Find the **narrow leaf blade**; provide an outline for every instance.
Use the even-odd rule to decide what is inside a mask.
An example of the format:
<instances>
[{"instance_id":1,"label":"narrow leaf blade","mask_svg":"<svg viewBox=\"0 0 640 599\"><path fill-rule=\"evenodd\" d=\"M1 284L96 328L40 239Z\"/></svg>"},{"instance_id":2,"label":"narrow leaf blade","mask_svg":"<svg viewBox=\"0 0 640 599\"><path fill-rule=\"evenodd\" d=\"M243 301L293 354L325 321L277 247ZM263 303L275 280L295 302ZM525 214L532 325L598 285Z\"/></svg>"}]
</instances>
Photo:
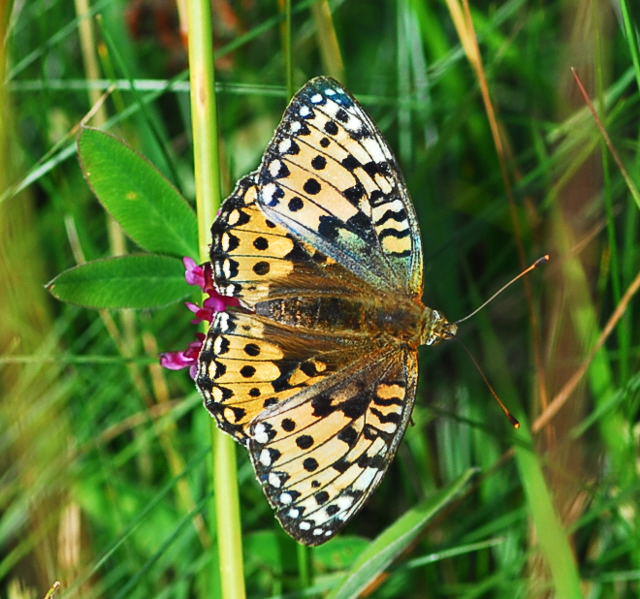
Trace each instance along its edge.
<instances>
[{"instance_id":1,"label":"narrow leaf blade","mask_svg":"<svg viewBox=\"0 0 640 599\"><path fill-rule=\"evenodd\" d=\"M458 496L478 470L469 469L453 483L409 510L375 539L360 555L354 563L350 571L328 597L328 599L345 599L356 597L399 555L411 544L435 515Z\"/></svg>"}]
</instances>

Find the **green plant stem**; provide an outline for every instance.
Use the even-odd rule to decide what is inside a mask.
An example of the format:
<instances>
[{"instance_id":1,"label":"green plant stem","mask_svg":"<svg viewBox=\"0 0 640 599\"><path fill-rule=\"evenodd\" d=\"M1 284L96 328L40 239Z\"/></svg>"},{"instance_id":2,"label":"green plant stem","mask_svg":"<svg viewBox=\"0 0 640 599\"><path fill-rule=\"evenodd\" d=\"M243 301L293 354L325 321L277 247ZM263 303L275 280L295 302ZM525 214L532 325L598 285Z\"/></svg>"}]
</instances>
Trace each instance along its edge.
<instances>
[{"instance_id":1,"label":"green plant stem","mask_svg":"<svg viewBox=\"0 0 640 599\"><path fill-rule=\"evenodd\" d=\"M189 56L195 179L200 259L205 261L208 257L209 229L220 203L221 195L217 115L216 109L211 2L207 0L191 0L188 5ZM215 427L212 420L211 428L212 432L214 491L215 531L217 535L221 592L223 598L245 598L241 528L234 441Z\"/></svg>"},{"instance_id":2,"label":"green plant stem","mask_svg":"<svg viewBox=\"0 0 640 599\"><path fill-rule=\"evenodd\" d=\"M285 61L286 81L288 97L289 99L293 96L294 92L293 62L292 47L292 19L291 0L285 0L285 11L284 34L284 49Z\"/></svg>"},{"instance_id":3,"label":"green plant stem","mask_svg":"<svg viewBox=\"0 0 640 599\"><path fill-rule=\"evenodd\" d=\"M282 35L285 75L287 90L287 102L289 102L295 92L294 86L293 67L292 38L292 11L291 0L284 0L284 4L283 8L285 19L283 24ZM301 544L296 544L296 552L298 572L300 588L305 589L309 587L312 583L311 557L309 548Z\"/></svg>"},{"instance_id":4,"label":"green plant stem","mask_svg":"<svg viewBox=\"0 0 640 599\"><path fill-rule=\"evenodd\" d=\"M620 5L624 30L632 61L637 84L640 90L640 49L638 43L635 26L627 0L621 0Z\"/></svg>"},{"instance_id":5,"label":"green plant stem","mask_svg":"<svg viewBox=\"0 0 640 599\"><path fill-rule=\"evenodd\" d=\"M310 554L310 548L297 542L296 546L297 550L298 576L302 590L308 588L312 583L312 578Z\"/></svg>"},{"instance_id":6,"label":"green plant stem","mask_svg":"<svg viewBox=\"0 0 640 599\"><path fill-rule=\"evenodd\" d=\"M204 0L195 0L188 3L189 37L189 55L193 143L197 213L199 226L199 242L200 258L204 260L208 259L209 230L221 201L219 157L217 136L218 132L217 113L215 98L215 80L213 54L213 38L211 20L211 10Z\"/></svg>"},{"instance_id":7,"label":"green plant stem","mask_svg":"<svg viewBox=\"0 0 640 599\"><path fill-rule=\"evenodd\" d=\"M527 498L532 520L536 528L537 542L549 568L556 596L568 599L582 599L581 582L578 569L566 531L556 510L552 495L542 469L539 458L535 450L520 446L515 446L516 461ZM526 422L522 422L522 426L518 433L520 438L533 447L533 440Z\"/></svg>"},{"instance_id":8,"label":"green plant stem","mask_svg":"<svg viewBox=\"0 0 640 599\"><path fill-rule=\"evenodd\" d=\"M311 11L317 28L318 42L324 69L329 75L342 82L345 82L345 68L335 28L330 5L327 0L320 0L311 5Z\"/></svg>"}]
</instances>

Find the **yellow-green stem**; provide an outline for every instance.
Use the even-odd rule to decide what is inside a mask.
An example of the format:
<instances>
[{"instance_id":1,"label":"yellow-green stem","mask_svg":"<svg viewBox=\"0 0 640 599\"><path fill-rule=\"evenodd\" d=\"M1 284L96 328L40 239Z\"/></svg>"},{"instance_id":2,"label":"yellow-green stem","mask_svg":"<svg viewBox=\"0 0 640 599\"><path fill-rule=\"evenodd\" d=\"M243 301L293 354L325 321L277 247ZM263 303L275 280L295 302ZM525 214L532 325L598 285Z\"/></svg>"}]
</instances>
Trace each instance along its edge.
<instances>
[{"instance_id":1,"label":"yellow-green stem","mask_svg":"<svg viewBox=\"0 0 640 599\"><path fill-rule=\"evenodd\" d=\"M199 236L200 260L207 261L209 238L209 229L220 203L221 197L217 117L215 97L215 79L213 53L212 13L210 0L190 0L187 4L188 35L192 122L196 196ZM222 598L245 598L240 514L234 441L216 428L212 422L213 471L215 524L215 532L218 542L218 555Z\"/></svg>"},{"instance_id":2,"label":"yellow-green stem","mask_svg":"<svg viewBox=\"0 0 640 599\"><path fill-rule=\"evenodd\" d=\"M293 96L294 92L293 64L292 41L292 19L291 0L285 0L284 45L285 67L287 91L289 100Z\"/></svg>"},{"instance_id":3,"label":"yellow-green stem","mask_svg":"<svg viewBox=\"0 0 640 599\"><path fill-rule=\"evenodd\" d=\"M295 91L294 85L293 68L292 35L292 13L291 0L284 0L282 7L284 11L285 18L282 32L285 75L287 90L287 102L290 101ZM296 550L300 587L304 589L310 586L312 578L311 568L310 549L302 544L297 544Z\"/></svg>"}]
</instances>

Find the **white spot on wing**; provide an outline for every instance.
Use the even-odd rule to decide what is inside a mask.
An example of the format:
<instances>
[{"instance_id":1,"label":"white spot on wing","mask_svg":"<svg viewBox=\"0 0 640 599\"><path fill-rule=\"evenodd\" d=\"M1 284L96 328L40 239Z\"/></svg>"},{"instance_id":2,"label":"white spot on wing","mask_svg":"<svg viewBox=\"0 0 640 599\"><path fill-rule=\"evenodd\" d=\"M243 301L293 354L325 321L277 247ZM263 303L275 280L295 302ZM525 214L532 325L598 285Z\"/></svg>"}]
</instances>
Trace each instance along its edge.
<instances>
[{"instance_id":1,"label":"white spot on wing","mask_svg":"<svg viewBox=\"0 0 640 599\"><path fill-rule=\"evenodd\" d=\"M222 349L223 337L219 335L215 337L213 345L213 350L216 355L220 354Z\"/></svg>"},{"instance_id":2,"label":"white spot on wing","mask_svg":"<svg viewBox=\"0 0 640 599\"><path fill-rule=\"evenodd\" d=\"M272 161L269 165L269 171L272 177L277 177L280 171L282 164L280 160L277 159Z\"/></svg>"},{"instance_id":3,"label":"white spot on wing","mask_svg":"<svg viewBox=\"0 0 640 599\"><path fill-rule=\"evenodd\" d=\"M212 389L211 394L213 401L217 403L221 403L224 398L224 396L223 392L221 388L215 385Z\"/></svg>"},{"instance_id":4,"label":"white spot on wing","mask_svg":"<svg viewBox=\"0 0 640 599\"><path fill-rule=\"evenodd\" d=\"M323 106L323 110L327 113L333 118L335 118L335 116L338 111L341 107L342 106L338 105L335 101L329 101Z\"/></svg>"},{"instance_id":5,"label":"white spot on wing","mask_svg":"<svg viewBox=\"0 0 640 599\"><path fill-rule=\"evenodd\" d=\"M349 115L348 121L344 124L346 128L350 131L354 132L360 130L362 126L362 121L353 115Z\"/></svg>"},{"instance_id":6,"label":"white spot on wing","mask_svg":"<svg viewBox=\"0 0 640 599\"><path fill-rule=\"evenodd\" d=\"M309 530L311 527L311 522L305 521L304 521L300 523L299 528L302 530Z\"/></svg>"},{"instance_id":7,"label":"white spot on wing","mask_svg":"<svg viewBox=\"0 0 640 599\"><path fill-rule=\"evenodd\" d=\"M366 149L373 161L378 162L382 162L387 158L380 144L376 138L362 138L361 143Z\"/></svg>"},{"instance_id":8,"label":"white spot on wing","mask_svg":"<svg viewBox=\"0 0 640 599\"><path fill-rule=\"evenodd\" d=\"M377 469L369 467L364 472L354 483L354 488L361 490L367 489L371 484L377 472Z\"/></svg>"},{"instance_id":9,"label":"white spot on wing","mask_svg":"<svg viewBox=\"0 0 640 599\"><path fill-rule=\"evenodd\" d=\"M270 453L268 449L263 449L260 454L259 459L260 463L264 465L265 466L269 466L271 463L271 457Z\"/></svg>"},{"instance_id":10,"label":"white spot on wing","mask_svg":"<svg viewBox=\"0 0 640 599\"><path fill-rule=\"evenodd\" d=\"M222 332L226 332L229 328L229 314L226 312L219 312L216 321L216 325L218 329Z\"/></svg>"},{"instance_id":11,"label":"white spot on wing","mask_svg":"<svg viewBox=\"0 0 640 599\"><path fill-rule=\"evenodd\" d=\"M317 103L315 104L322 102L322 95L318 93L315 93L310 99L312 103Z\"/></svg>"},{"instance_id":12,"label":"white spot on wing","mask_svg":"<svg viewBox=\"0 0 640 599\"><path fill-rule=\"evenodd\" d=\"M272 486L278 489L281 485L281 481L279 476L272 472L268 474L268 483Z\"/></svg>"},{"instance_id":13,"label":"white spot on wing","mask_svg":"<svg viewBox=\"0 0 640 599\"><path fill-rule=\"evenodd\" d=\"M311 113L311 111L308 106L303 105L300 109L299 111L299 115L303 117L306 117L310 115Z\"/></svg>"},{"instance_id":14,"label":"white spot on wing","mask_svg":"<svg viewBox=\"0 0 640 599\"><path fill-rule=\"evenodd\" d=\"M234 226L238 221L240 216L240 212L237 210L232 210L229 214L227 218L227 224L231 226Z\"/></svg>"},{"instance_id":15,"label":"white spot on wing","mask_svg":"<svg viewBox=\"0 0 640 599\"><path fill-rule=\"evenodd\" d=\"M280 153L286 153L291 147L291 141L289 138L285 138L280 141L280 142L278 146L278 149Z\"/></svg>"},{"instance_id":16,"label":"white spot on wing","mask_svg":"<svg viewBox=\"0 0 640 599\"><path fill-rule=\"evenodd\" d=\"M353 503L354 499L352 496L348 495L341 495L336 501L336 503L340 509L341 511L350 508Z\"/></svg>"},{"instance_id":17,"label":"white spot on wing","mask_svg":"<svg viewBox=\"0 0 640 599\"><path fill-rule=\"evenodd\" d=\"M291 494L285 492L280 494L279 499L280 503L284 505L288 505L288 504L292 503L293 498Z\"/></svg>"},{"instance_id":18,"label":"white spot on wing","mask_svg":"<svg viewBox=\"0 0 640 599\"><path fill-rule=\"evenodd\" d=\"M221 295L230 297L233 296L236 291L236 287L233 283L228 285L220 288L219 290Z\"/></svg>"},{"instance_id":19,"label":"white spot on wing","mask_svg":"<svg viewBox=\"0 0 640 599\"><path fill-rule=\"evenodd\" d=\"M258 423L255 428L253 436L256 441L261 444L266 443L270 440L265 426L263 423ZM271 473L270 476L271 478Z\"/></svg>"},{"instance_id":20,"label":"white spot on wing","mask_svg":"<svg viewBox=\"0 0 640 599\"><path fill-rule=\"evenodd\" d=\"M263 201L267 204L270 204L273 198L274 193L279 189L275 183L272 182L267 184L262 188L261 192ZM270 166L270 173L271 171L271 164Z\"/></svg>"}]
</instances>

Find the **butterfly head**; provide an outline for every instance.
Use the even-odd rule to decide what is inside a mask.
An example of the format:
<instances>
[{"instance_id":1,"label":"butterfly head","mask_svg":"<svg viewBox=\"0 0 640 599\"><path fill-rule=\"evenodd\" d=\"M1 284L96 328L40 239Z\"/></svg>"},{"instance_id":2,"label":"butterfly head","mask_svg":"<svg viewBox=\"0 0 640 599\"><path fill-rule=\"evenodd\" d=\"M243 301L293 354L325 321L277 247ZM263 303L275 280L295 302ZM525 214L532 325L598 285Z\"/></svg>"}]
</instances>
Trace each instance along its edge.
<instances>
[{"instance_id":1,"label":"butterfly head","mask_svg":"<svg viewBox=\"0 0 640 599\"><path fill-rule=\"evenodd\" d=\"M421 329L420 344L429 345L433 345L444 340L450 339L456 335L458 327L456 323L450 323L439 311L426 307L422 315L420 331Z\"/></svg>"}]
</instances>

